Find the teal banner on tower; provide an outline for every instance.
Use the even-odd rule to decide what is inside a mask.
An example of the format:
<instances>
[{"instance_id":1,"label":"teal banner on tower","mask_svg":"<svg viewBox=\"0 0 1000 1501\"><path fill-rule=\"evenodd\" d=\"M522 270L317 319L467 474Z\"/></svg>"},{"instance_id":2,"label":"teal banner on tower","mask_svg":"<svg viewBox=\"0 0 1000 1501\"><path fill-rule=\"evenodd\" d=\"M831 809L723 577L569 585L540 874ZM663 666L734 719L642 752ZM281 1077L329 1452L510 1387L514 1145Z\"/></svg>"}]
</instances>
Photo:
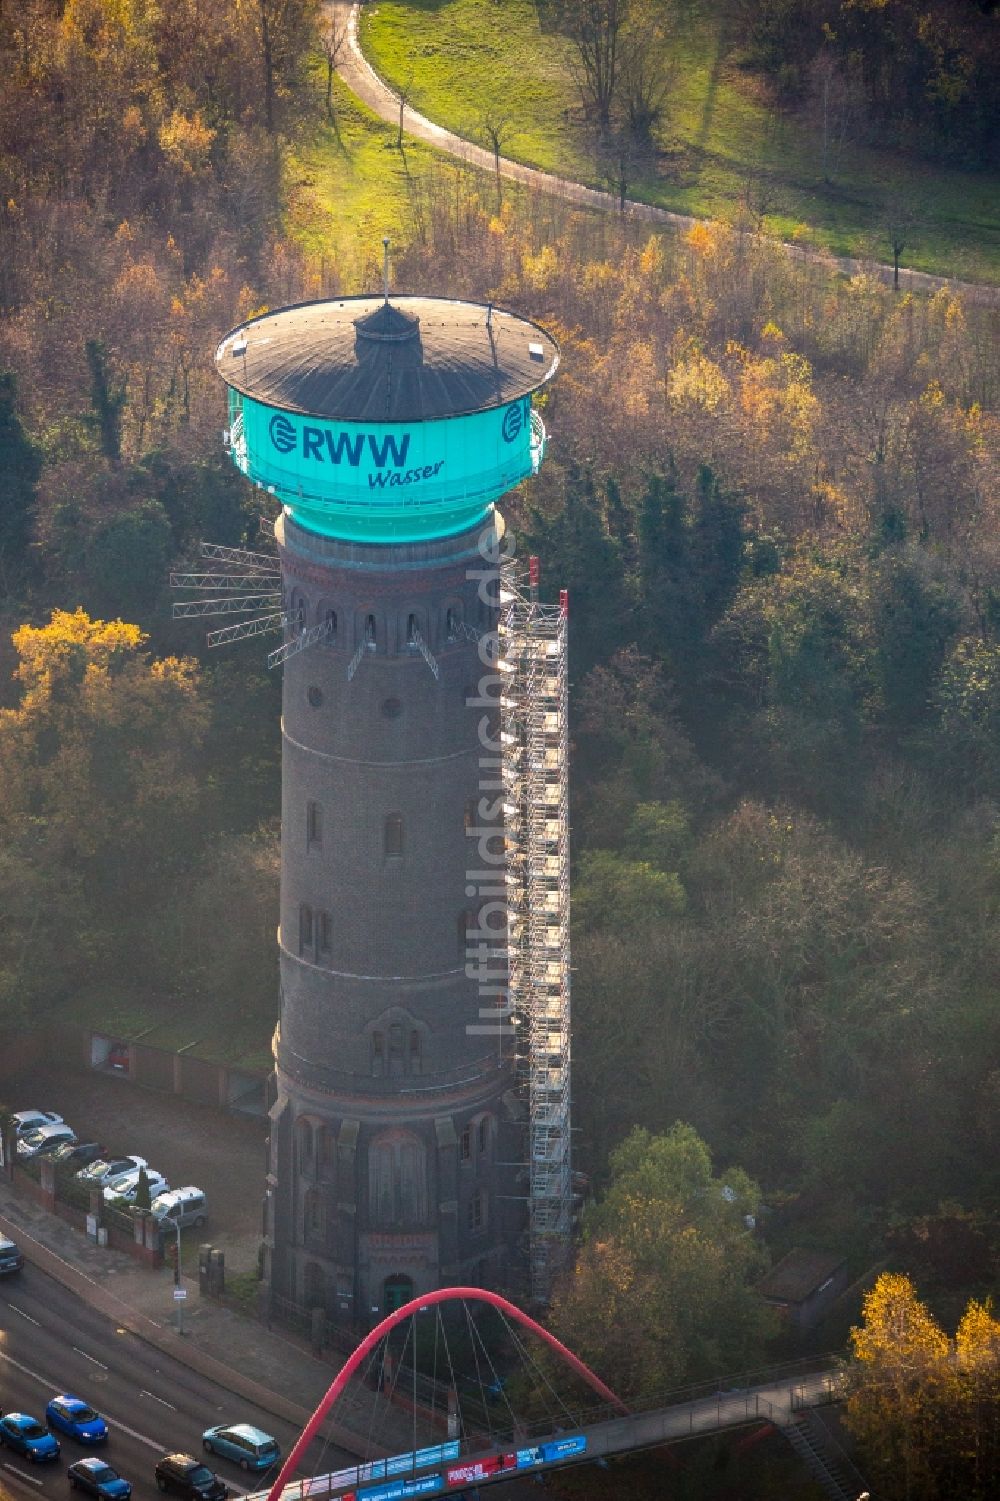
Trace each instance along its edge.
<instances>
[{"instance_id":1,"label":"teal banner on tower","mask_svg":"<svg viewBox=\"0 0 1000 1501\"><path fill-rule=\"evenodd\" d=\"M364 541L412 540L451 535L475 524L494 501L538 469L544 433L538 418L532 419L530 395L495 409L447 419L399 424L333 422L273 408L232 391L230 445L234 460L248 477L272 491L304 527L325 535Z\"/></svg>"}]
</instances>

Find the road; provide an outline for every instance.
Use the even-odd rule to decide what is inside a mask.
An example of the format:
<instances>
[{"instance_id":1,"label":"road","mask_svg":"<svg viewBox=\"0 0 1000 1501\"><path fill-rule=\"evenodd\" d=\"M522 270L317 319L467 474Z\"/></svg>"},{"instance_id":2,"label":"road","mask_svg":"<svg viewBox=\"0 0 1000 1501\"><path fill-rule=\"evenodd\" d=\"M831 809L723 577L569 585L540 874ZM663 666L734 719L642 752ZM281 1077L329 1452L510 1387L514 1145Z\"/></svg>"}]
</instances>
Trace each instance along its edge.
<instances>
[{"instance_id":1,"label":"road","mask_svg":"<svg viewBox=\"0 0 1000 1501\"><path fill-rule=\"evenodd\" d=\"M201 1455L201 1431L215 1423L243 1421L255 1424L275 1436L286 1454L298 1435L292 1425L251 1404L146 1343L88 1305L36 1267L28 1266L18 1275L0 1280L0 1408L26 1411L44 1421L44 1406L51 1397L66 1390L87 1400L109 1421L110 1438L99 1452L133 1484L136 1501L159 1496L152 1474L157 1457L175 1449ZM0 1448L0 1496L67 1499L71 1492L65 1468L88 1449L61 1435L62 1454L56 1463L33 1464L8 1449ZM311 1473L339 1468L355 1461L344 1450L316 1441L304 1466ZM208 1460L236 1497L251 1490L252 1479L230 1462L218 1457Z\"/></svg>"}]
</instances>

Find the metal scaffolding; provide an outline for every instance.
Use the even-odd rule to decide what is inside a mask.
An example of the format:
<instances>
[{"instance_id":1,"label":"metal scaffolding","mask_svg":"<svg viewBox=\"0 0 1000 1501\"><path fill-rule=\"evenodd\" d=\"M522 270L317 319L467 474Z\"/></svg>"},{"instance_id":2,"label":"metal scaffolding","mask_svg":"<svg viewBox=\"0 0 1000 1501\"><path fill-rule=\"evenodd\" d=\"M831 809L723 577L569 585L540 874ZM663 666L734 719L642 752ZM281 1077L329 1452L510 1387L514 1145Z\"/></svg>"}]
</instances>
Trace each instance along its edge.
<instances>
[{"instance_id":1,"label":"metal scaffolding","mask_svg":"<svg viewBox=\"0 0 1000 1501\"><path fill-rule=\"evenodd\" d=\"M526 1087L528 1122L530 1290L534 1300L545 1304L569 1250L572 1216L570 1101L570 978L567 637L568 613L565 590L557 607L538 601L538 562L532 558L529 593L523 593L511 563L502 569L498 665L502 677L500 709L507 874L509 1005L518 1028L520 1062Z\"/></svg>"}]
</instances>

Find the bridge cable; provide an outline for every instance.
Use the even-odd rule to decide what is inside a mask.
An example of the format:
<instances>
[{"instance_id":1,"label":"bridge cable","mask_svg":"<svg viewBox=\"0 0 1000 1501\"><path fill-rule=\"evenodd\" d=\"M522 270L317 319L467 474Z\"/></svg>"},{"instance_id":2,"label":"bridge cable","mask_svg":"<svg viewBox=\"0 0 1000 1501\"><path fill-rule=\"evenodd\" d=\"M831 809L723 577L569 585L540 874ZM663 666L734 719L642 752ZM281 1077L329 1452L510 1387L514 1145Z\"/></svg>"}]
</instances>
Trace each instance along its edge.
<instances>
[{"instance_id":1,"label":"bridge cable","mask_svg":"<svg viewBox=\"0 0 1000 1501\"><path fill-rule=\"evenodd\" d=\"M506 1384L497 1371L478 1326L473 1322L472 1326L475 1337L479 1340L484 1356L494 1380L494 1385L490 1390L496 1390L498 1395L502 1400L510 1416L512 1439L517 1425L515 1416L506 1392Z\"/></svg>"},{"instance_id":2,"label":"bridge cable","mask_svg":"<svg viewBox=\"0 0 1000 1501\"><path fill-rule=\"evenodd\" d=\"M482 1379L473 1323L469 1310L467 1301L463 1299L462 1304L469 1332L476 1372L476 1376L480 1392L480 1403L483 1415L485 1419L491 1448L494 1443L491 1416L486 1398L486 1391Z\"/></svg>"},{"instance_id":3,"label":"bridge cable","mask_svg":"<svg viewBox=\"0 0 1000 1501\"><path fill-rule=\"evenodd\" d=\"M569 1419L572 1426L576 1426L577 1416L570 1409L555 1389L542 1368L537 1363L515 1332L504 1311L499 1309L500 1315L520 1355L523 1363L530 1366L551 1393L557 1405Z\"/></svg>"},{"instance_id":4,"label":"bridge cable","mask_svg":"<svg viewBox=\"0 0 1000 1501\"><path fill-rule=\"evenodd\" d=\"M451 1380L451 1390L455 1393L459 1431L459 1438L465 1440L465 1428L464 1417L461 1406L458 1402L458 1386L455 1374L445 1328L441 1317L440 1304L436 1305L437 1320L440 1326Z\"/></svg>"}]
</instances>

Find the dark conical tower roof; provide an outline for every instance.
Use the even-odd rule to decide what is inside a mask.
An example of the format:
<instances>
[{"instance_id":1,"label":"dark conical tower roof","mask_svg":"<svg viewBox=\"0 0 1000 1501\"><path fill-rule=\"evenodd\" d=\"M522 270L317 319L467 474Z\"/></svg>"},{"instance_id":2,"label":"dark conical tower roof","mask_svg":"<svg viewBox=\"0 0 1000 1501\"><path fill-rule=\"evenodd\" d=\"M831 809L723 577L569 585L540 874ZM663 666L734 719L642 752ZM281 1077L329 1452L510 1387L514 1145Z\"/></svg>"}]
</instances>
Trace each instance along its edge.
<instances>
[{"instance_id":1,"label":"dark conical tower roof","mask_svg":"<svg viewBox=\"0 0 1000 1501\"><path fill-rule=\"evenodd\" d=\"M289 412L348 422L412 422L460 416L504 406L538 389L552 377L560 359L554 339L536 323L494 306L438 298L403 296L390 300L368 296L308 303L279 309L237 327L221 342L216 355L217 370L228 385L256 401Z\"/></svg>"}]
</instances>

